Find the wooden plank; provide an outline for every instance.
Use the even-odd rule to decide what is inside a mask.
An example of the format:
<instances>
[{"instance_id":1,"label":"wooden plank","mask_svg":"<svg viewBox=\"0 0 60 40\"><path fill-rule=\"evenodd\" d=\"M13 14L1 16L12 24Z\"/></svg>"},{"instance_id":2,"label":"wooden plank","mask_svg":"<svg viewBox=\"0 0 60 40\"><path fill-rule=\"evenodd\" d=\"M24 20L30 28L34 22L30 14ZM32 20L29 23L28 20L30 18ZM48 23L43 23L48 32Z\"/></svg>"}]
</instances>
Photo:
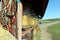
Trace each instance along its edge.
<instances>
[{"instance_id":1,"label":"wooden plank","mask_svg":"<svg viewBox=\"0 0 60 40\"><path fill-rule=\"evenodd\" d=\"M18 40L22 40L21 34L22 30L22 3L20 1L18 4L18 9L17 18L17 22L18 34L17 33L18 37Z\"/></svg>"},{"instance_id":2,"label":"wooden plank","mask_svg":"<svg viewBox=\"0 0 60 40\"><path fill-rule=\"evenodd\" d=\"M26 30L22 32L22 36L26 35L29 31L31 31L35 28L37 27L31 27L33 28L26 29Z\"/></svg>"}]
</instances>

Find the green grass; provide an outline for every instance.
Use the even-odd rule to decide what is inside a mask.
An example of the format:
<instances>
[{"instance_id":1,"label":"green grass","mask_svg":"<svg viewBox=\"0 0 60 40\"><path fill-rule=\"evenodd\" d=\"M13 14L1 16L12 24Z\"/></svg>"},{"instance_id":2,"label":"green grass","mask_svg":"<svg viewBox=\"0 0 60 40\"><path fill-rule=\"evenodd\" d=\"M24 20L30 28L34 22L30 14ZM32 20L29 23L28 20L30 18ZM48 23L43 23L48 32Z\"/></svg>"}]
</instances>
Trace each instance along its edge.
<instances>
[{"instance_id":1,"label":"green grass","mask_svg":"<svg viewBox=\"0 0 60 40\"><path fill-rule=\"evenodd\" d=\"M54 25L48 27L48 33L49 31L52 35L53 40L60 40L60 23L58 23Z\"/></svg>"},{"instance_id":2,"label":"green grass","mask_svg":"<svg viewBox=\"0 0 60 40\"><path fill-rule=\"evenodd\" d=\"M51 23L55 21L42 21L43 25L45 23Z\"/></svg>"},{"instance_id":3,"label":"green grass","mask_svg":"<svg viewBox=\"0 0 60 40\"><path fill-rule=\"evenodd\" d=\"M50 19L42 20L43 23L50 23L60 21L60 18L56 18L54 19Z\"/></svg>"}]
</instances>

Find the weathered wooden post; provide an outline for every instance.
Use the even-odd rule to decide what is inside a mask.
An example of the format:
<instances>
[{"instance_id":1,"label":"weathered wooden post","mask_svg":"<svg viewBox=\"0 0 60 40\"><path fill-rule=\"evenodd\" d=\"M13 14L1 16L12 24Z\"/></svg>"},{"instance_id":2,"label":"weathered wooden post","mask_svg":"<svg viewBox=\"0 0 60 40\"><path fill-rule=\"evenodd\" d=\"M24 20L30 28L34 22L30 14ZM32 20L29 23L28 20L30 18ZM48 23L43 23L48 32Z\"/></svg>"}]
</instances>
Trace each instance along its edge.
<instances>
[{"instance_id":1,"label":"weathered wooden post","mask_svg":"<svg viewBox=\"0 0 60 40\"><path fill-rule=\"evenodd\" d=\"M18 4L18 9L17 18L17 22L18 34L17 33L18 37L18 40L22 40L22 33L21 35L22 31L22 2L21 4L20 0L17 0Z\"/></svg>"}]
</instances>

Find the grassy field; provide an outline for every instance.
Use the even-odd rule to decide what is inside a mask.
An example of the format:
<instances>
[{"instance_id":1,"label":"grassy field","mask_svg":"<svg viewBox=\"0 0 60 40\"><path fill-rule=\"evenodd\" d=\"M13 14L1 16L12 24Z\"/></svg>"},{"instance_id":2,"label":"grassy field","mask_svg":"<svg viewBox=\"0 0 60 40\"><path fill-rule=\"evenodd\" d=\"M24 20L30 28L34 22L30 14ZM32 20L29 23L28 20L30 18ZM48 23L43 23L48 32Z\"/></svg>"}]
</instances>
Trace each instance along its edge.
<instances>
[{"instance_id":1,"label":"grassy field","mask_svg":"<svg viewBox=\"0 0 60 40\"><path fill-rule=\"evenodd\" d=\"M56 19L50 19L42 20L42 23L50 23L58 21L60 21L60 17L58 20L58 18Z\"/></svg>"},{"instance_id":2,"label":"grassy field","mask_svg":"<svg viewBox=\"0 0 60 40\"><path fill-rule=\"evenodd\" d=\"M42 24L51 23L55 21L52 21L42 20Z\"/></svg>"},{"instance_id":3,"label":"grassy field","mask_svg":"<svg viewBox=\"0 0 60 40\"><path fill-rule=\"evenodd\" d=\"M49 31L52 35L53 40L60 40L60 23L58 23L54 25L48 27L48 33Z\"/></svg>"}]
</instances>

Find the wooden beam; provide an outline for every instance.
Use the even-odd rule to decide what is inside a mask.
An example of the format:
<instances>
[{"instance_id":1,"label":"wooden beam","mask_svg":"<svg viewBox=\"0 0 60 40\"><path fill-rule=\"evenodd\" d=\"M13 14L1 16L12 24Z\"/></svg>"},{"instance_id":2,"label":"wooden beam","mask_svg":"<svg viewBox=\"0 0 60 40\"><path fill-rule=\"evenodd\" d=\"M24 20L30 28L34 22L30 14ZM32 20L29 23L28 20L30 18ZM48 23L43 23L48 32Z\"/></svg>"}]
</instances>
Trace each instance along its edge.
<instances>
[{"instance_id":1,"label":"wooden beam","mask_svg":"<svg viewBox=\"0 0 60 40\"><path fill-rule=\"evenodd\" d=\"M29 28L22 32L22 36L26 35L27 33L31 31L35 28L38 27L36 26L38 25L34 26L31 28Z\"/></svg>"},{"instance_id":2,"label":"wooden beam","mask_svg":"<svg viewBox=\"0 0 60 40\"><path fill-rule=\"evenodd\" d=\"M24 31L22 31L22 36L26 35L26 34L34 29L34 27L27 29Z\"/></svg>"},{"instance_id":3,"label":"wooden beam","mask_svg":"<svg viewBox=\"0 0 60 40\"><path fill-rule=\"evenodd\" d=\"M18 29L18 35L17 33L18 39L18 40L22 40L21 34L22 32L22 3L20 1L18 4L18 8L17 19L17 29L18 27L17 31Z\"/></svg>"}]
</instances>

